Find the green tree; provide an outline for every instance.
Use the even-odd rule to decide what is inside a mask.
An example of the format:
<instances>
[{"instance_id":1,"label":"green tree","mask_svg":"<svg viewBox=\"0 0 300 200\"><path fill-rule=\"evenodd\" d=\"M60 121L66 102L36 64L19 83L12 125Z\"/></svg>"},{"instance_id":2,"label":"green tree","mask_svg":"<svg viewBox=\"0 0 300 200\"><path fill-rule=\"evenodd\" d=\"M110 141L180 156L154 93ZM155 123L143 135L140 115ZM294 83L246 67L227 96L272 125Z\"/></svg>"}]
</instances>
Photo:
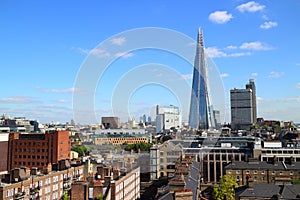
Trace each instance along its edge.
<instances>
[{"instance_id":1,"label":"green tree","mask_svg":"<svg viewBox=\"0 0 300 200\"><path fill-rule=\"evenodd\" d=\"M96 200L103 200L103 195L100 194L96 196Z\"/></svg>"},{"instance_id":2,"label":"green tree","mask_svg":"<svg viewBox=\"0 0 300 200\"><path fill-rule=\"evenodd\" d=\"M62 198L62 200L70 200L70 196L69 196L68 192L64 192Z\"/></svg>"},{"instance_id":3,"label":"green tree","mask_svg":"<svg viewBox=\"0 0 300 200\"><path fill-rule=\"evenodd\" d=\"M213 195L214 199L219 200L235 200L235 189L238 185L235 179L229 176L225 175L222 177L221 177L219 185L215 186L213 189Z\"/></svg>"},{"instance_id":4,"label":"green tree","mask_svg":"<svg viewBox=\"0 0 300 200\"><path fill-rule=\"evenodd\" d=\"M138 152L138 150L143 151L149 151L151 147L151 144L143 142L139 142L141 143L131 144L127 145L125 148L126 151L129 151L134 150L132 151Z\"/></svg>"},{"instance_id":5,"label":"green tree","mask_svg":"<svg viewBox=\"0 0 300 200\"><path fill-rule=\"evenodd\" d=\"M77 155L80 157L85 156L88 150L85 146L75 146L74 148L73 146L71 150L76 152L80 155Z\"/></svg>"}]
</instances>

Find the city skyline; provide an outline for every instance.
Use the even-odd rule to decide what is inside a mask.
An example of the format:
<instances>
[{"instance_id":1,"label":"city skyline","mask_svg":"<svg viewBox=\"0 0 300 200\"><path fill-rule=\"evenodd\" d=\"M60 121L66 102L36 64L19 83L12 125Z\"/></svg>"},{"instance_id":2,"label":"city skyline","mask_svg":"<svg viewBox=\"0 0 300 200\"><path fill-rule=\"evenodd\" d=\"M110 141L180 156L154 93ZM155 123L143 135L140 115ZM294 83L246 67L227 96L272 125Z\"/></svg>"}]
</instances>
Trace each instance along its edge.
<instances>
[{"instance_id":1,"label":"city skyline","mask_svg":"<svg viewBox=\"0 0 300 200\"><path fill-rule=\"evenodd\" d=\"M296 0L285 2L251 1L240 1L234 0L226 2L218 1L214 5L193 1L186 3L159 1L141 3L137 1L125 2L112 1L103 3L94 1L89 4L52 1L34 3L29 1L20 2L2 1L0 5L0 23L2 27L0 51L1 55L0 66L2 73L2 88L0 96L0 113L7 114L11 116L24 116L31 119L38 119L42 122L57 121L66 122L73 118L72 97L76 90L74 84L80 68L89 53L93 53L100 57L113 56L121 57L106 71L106 77L100 81L95 94L95 106L99 119L103 116L109 116L113 114L110 108L113 88L123 75L134 67L142 64L155 62L171 66L181 74L183 79L191 85L192 68L187 66L186 62L164 52L142 51L136 51L125 54L121 51L116 55L111 55L109 48L102 51L92 51L96 46L103 41L119 33L130 29L148 27L161 27L180 32L196 40L195 33L198 27L202 28L204 32L206 51L215 63L219 70L224 83L226 98L226 110L230 111L229 98L229 89L244 87L244 83L252 77L256 80L258 117L269 119L300 122L300 117L295 111L300 109L300 81L298 77L300 70L300 60L297 50L299 43L298 36L300 31L297 27L297 20L300 16L299 12L300 2ZM150 115L150 108L154 108L156 104L163 105L178 105L178 100L170 90L158 85L145 85L132 93L129 103L130 113L136 118L145 114ZM125 38L112 38L111 45L121 46L129 41ZM158 72L162 79L166 77ZM226 123L230 121L227 115Z\"/></svg>"}]
</instances>

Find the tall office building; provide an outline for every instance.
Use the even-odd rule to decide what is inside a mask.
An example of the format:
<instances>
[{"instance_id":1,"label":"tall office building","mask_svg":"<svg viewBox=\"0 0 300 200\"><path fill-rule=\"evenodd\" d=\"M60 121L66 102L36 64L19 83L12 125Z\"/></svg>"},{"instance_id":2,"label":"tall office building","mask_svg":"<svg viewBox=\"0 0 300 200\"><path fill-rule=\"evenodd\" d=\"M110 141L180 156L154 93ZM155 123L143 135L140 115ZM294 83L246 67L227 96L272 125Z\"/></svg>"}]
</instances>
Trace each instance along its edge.
<instances>
[{"instance_id":1,"label":"tall office building","mask_svg":"<svg viewBox=\"0 0 300 200\"><path fill-rule=\"evenodd\" d=\"M250 79L248 84L246 84L246 89L251 89L252 91L252 109L253 107L252 112L253 122L256 123L257 117L257 113L256 98L256 89L254 81L254 79Z\"/></svg>"},{"instance_id":2,"label":"tall office building","mask_svg":"<svg viewBox=\"0 0 300 200\"><path fill-rule=\"evenodd\" d=\"M256 91L255 84L253 79L250 79L249 83L247 84L245 89L234 89L230 90L231 112L231 128L234 130L242 129L246 130L250 130L251 125L252 125L257 122L256 121L257 116L256 99Z\"/></svg>"},{"instance_id":3,"label":"tall office building","mask_svg":"<svg viewBox=\"0 0 300 200\"><path fill-rule=\"evenodd\" d=\"M196 54L194 62L194 66L192 86L189 119L189 124L190 128L201 129L208 129L214 127L212 117L212 106L210 105L210 101L208 91L208 83L207 68L205 58L203 36L202 32L199 28L198 32L197 45L196 50Z\"/></svg>"}]
</instances>

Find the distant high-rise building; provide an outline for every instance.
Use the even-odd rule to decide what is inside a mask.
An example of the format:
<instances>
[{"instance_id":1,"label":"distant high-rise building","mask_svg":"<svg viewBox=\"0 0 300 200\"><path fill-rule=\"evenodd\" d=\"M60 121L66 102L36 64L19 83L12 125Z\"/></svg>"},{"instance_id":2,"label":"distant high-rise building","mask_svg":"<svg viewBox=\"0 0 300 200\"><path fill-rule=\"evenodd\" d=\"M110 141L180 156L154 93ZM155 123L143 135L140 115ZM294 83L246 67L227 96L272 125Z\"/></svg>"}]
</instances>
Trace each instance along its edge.
<instances>
[{"instance_id":1,"label":"distant high-rise building","mask_svg":"<svg viewBox=\"0 0 300 200\"><path fill-rule=\"evenodd\" d=\"M147 121L147 117L144 113L143 117L143 121L146 125Z\"/></svg>"},{"instance_id":2,"label":"distant high-rise building","mask_svg":"<svg viewBox=\"0 0 300 200\"><path fill-rule=\"evenodd\" d=\"M156 110L156 132L163 132L171 130L172 128L176 128L176 129L181 127L181 115L178 107L172 105L168 106L161 106L157 105Z\"/></svg>"},{"instance_id":3,"label":"distant high-rise building","mask_svg":"<svg viewBox=\"0 0 300 200\"><path fill-rule=\"evenodd\" d=\"M251 125L252 125L257 122L256 121L257 116L256 99L256 91L255 84L253 79L250 79L249 83L247 84L245 89L234 89L230 90L231 113L231 128L234 130L241 129L250 130Z\"/></svg>"},{"instance_id":4,"label":"distant high-rise building","mask_svg":"<svg viewBox=\"0 0 300 200\"><path fill-rule=\"evenodd\" d=\"M202 32L199 28L197 43L196 54L194 62L194 66L192 86L191 98L189 118L189 124L190 128L201 129L208 129L214 127L214 120L212 120L212 106L210 105L210 101L208 91L208 81L206 61L204 50L204 45Z\"/></svg>"},{"instance_id":5,"label":"distant high-rise building","mask_svg":"<svg viewBox=\"0 0 300 200\"><path fill-rule=\"evenodd\" d=\"M254 79L250 79L248 84L246 84L246 89L251 89L252 91L252 106L253 110L252 108L253 115L252 113L253 121L255 123L256 123L257 117L257 107L256 102L257 104L256 99L256 89L254 81Z\"/></svg>"},{"instance_id":6,"label":"distant high-rise building","mask_svg":"<svg viewBox=\"0 0 300 200\"><path fill-rule=\"evenodd\" d=\"M152 121L151 116L148 116L148 124L151 124Z\"/></svg>"}]
</instances>

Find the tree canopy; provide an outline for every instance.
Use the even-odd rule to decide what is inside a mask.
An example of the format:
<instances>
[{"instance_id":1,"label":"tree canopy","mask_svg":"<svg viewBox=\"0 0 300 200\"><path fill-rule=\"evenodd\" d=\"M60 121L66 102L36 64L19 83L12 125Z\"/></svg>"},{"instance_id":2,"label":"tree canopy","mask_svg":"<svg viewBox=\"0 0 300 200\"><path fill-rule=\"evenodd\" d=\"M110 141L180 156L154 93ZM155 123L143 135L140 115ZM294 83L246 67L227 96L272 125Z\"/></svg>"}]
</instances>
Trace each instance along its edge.
<instances>
[{"instance_id":1,"label":"tree canopy","mask_svg":"<svg viewBox=\"0 0 300 200\"><path fill-rule=\"evenodd\" d=\"M85 146L75 146L74 148L73 146L71 150L77 152L79 157L85 156L88 150Z\"/></svg>"},{"instance_id":2,"label":"tree canopy","mask_svg":"<svg viewBox=\"0 0 300 200\"><path fill-rule=\"evenodd\" d=\"M138 152L138 150L143 151L149 151L151 147L151 144L143 142L139 142L141 143L131 144L127 145L125 148L126 151L129 151L134 150L132 151Z\"/></svg>"},{"instance_id":3,"label":"tree canopy","mask_svg":"<svg viewBox=\"0 0 300 200\"><path fill-rule=\"evenodd\" d=\"M237 184L235 179L229 176L225 175L221 177L219 185L215 186L213 189L213 195L214 199L219 200L235 200L235 188L238 187L238 184Z\"/></svg>"}]
</instances>

